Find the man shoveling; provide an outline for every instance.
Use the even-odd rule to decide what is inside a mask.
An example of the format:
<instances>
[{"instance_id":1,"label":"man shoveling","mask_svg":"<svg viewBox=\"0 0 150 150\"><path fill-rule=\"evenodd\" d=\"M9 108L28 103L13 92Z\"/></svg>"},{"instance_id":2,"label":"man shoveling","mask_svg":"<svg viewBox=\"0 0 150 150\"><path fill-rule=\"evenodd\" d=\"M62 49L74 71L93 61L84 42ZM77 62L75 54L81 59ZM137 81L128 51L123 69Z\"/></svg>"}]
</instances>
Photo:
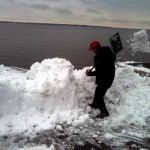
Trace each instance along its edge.
<instances>
[{"instance_id":1,"label":"man shoveling","mask_svg":"<svg viewBox=\"0 0 150 150\"><path fill-rule=\"evenodd\" d=\"M115 75L115 63L116 57L114 53L113 52L110 47L106 46L107 47L102 47L100 43L97 41L93 41L90 45L90 46L89 50L95 53L94 59L94 63L95 71L92 71L93 67L91 70L86 70L86 75L89 76L96 76L96 84L97 86L95 90L94 100L93 100L92 104L90 104L91 107L96 109L97 108L99 109L101 113L98 115L96 116L100 118L108 117L109 115L109 113L106 108L104 100L104 97L107 91L111 86L113 82Z\"/></svg>"}]
</instances>

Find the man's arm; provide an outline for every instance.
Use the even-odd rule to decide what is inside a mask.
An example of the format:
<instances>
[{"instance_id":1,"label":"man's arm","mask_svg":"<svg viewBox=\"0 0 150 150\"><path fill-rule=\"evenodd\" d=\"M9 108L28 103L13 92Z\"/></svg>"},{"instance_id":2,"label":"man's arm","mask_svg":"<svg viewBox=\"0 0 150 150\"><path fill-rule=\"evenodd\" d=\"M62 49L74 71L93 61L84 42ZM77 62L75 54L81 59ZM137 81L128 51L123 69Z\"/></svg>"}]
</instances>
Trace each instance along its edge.
<instances>
[{"instance_id":1,"label":"man's arm","mask_svg":"<svg viewBox=\"0 0 150 150\"><path fill-rule=\"evenodd\" d=\"M86 75L89 76L96 76L96 71L92 71L94 72L88 70L87 71Z\"/></svg>"}]
</instances>

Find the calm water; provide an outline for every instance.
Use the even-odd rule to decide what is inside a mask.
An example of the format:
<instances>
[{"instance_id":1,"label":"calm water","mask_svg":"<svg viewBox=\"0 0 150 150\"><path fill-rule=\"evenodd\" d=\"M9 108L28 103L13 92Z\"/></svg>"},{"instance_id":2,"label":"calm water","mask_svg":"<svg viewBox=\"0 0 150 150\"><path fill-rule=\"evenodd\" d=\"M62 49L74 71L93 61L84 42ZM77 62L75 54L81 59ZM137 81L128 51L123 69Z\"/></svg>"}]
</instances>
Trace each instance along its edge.
<instances>
[{"instance_id":1,"label":"calm water","mask_svg":"<svg viewBox=\"0 0 150 150\"><path fill-rule=\"evenodd\" d=\"M126 42L132 37L133 33L140 30L125 29L107 28L99 27L77 26L58 25L34 24L12 23L4 23L0 22L0 64L3 64L11 66L15 66L25 68L29 68L32 64L36 62L40 62L44 59L56 57L66 58L68 60L76 67L74 68L80 69L86 66L93 65L93 54L87 51L90 42L94 40L98 40L104 45L110 45L109 40L110 37L117 32L119 32L121 37L124 48L124 50L118 53L119 61L133 60L135 61L150 62L150 54L144 53L138 53L133 56L130 46L130 43ZM150 38L150 31L147 31L147 33Z\"/></svg>"}]
</instances>

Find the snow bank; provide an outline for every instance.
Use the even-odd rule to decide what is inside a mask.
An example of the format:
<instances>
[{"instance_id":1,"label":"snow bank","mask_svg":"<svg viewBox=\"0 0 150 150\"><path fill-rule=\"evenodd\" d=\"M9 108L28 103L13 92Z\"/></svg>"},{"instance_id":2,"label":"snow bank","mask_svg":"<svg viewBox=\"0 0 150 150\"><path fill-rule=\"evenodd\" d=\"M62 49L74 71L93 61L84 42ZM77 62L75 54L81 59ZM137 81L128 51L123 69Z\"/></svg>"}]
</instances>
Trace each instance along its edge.
<instances>
[{"instance_id":1,"label":"snow bank","mask_svg":"<svg viewBox=\"0 0 150 150\"><path fill-rule=\"evenodd\" d=\"M40 63L36 63L32 65L30 70L26 73L0 65L0 96L1 94L0 103L0 135L4 135L4 134L25 132L27 134L33 134L40 130L54 129L59 130L64 130L60 125L64 123L75 126L81 125L90 121L90 116L95 116L98 111L95 111L86 105L92 102L95 89L95 77L86 77L85 72L86 68L79 70L72 70L74 68L70 62L64 59L55 58L51 59L46 59ZM110 117L99 121L99 125L111 126L118 124L129 124L146 125L146 119L150 113L150 87L150 78L145 76L145 77L140 76L137 72L144 71L150 74L150 70L136 67L129 66L124 63L116 64L116 76L113 85L108 91L105 98L108 109L110 113Z\"/></svg>"},{"instance_id":2,"label":"snow bank","mask_svg":"<svg viewBox=\"0 0 150 150\"><path fill-rule=\"evenodd\" d=\"M42 108L50 111L57 110L55 109L61 110L72 109L77 107L76 96L76 85L75 78L73 74L73 70L74 68L72 64L64 59L55 58L53 59L48 59L44 60L40 63L36 63L32 65L30 70L26 73L26 76L29 81L28 83L27 81L27 88L29 92L30 90L31 95L31 99L33 96L33 92L35 97L36 95L36 100L34 97L34 102L31 104L37 107L41 107L42 105Z\"/></svg>"},{"instance_id":3,"label":"snow bank","mask_svg":"<svg viewBox=\"0 0 150 150\"><path fill-rule=\"evenodd\" d=\"M40 63L36 63L32 65L30 70L26 73L25 73L11 69L2 65L0 67L0 93L1 97L0 102L0 134L4 134L9 133L26 131L27 132L33 132L33 130L54 129L58 123L70 122L75 119L82 115L78 109L78 105L76 91L76 82L75 77L73 73L73 68L74 68L70 62L64 59L55 58L53 59L46 59Z\"/></svg>"},{"instance_id":4,"label":"snow bank","mask_svg":"<svg viewBox=\"0 0 150 150\"><path fill-rule=\"evenodd\" d=\"M134 33L133 38L132 40L131 38L131 43L132 41L131 45L132 51L135 53L139 51L142 52L150 53L150 42L148 41L148 37L146 31L147 30L141 30L141 31Z\"/></svg>"},{"instance_id":5,"label":"snow bank","mask_svg":"<svg viewBox=\"0 0 150 150\"><path fill-rule=\"evenodd\" d=\"M107 126L113 125L116 124L133 124L146 125L145 118L147 118L150 114L150 78L149 79L150 74L150 70L145 68L137 67L130 66L125 63L118 63L116 66L116 74L115 79L112 86L108 91L106 94L105 101L106 101L106 105L110 113L110 117L105 119L104 121L100 121L100 124ZM85 77L85 71L87 68L82 69L84 70L75 71L77 83L77 91L79 95L77 96L79 97L81 102L80 107L85 105L84 104L85 100L91 102L91 99L92 101L95 89L94 81L95 83L95 78L87 77ZM144 72L148 75L146 76L140 76L140 72ZM90 111L87 106L87 112L91 112ZM97 116L97 113L93 114Z\"/></svg>"},{"instance_id":6,"label":"snow bank","mask_svg":"<svg viewBox=\"0 0 150 150\"><path fill-rule=\"evenodd\" d=\"M108 92L106 96L107 96L107 106L110 111L111 116L113 121L116 123L122 123L142 125L146 125L145 118L149 117L150 115L150 87L149 89L150 83L150 78L148 77L144 77L140 76L137 72L141 72L143 70L140 68L138 68L126 65L127 64L123 64L116 68L116 77L114 81L113 85ZM150 70L147 69L147 73L150 74Z\"/></svg>"}]
</instances>

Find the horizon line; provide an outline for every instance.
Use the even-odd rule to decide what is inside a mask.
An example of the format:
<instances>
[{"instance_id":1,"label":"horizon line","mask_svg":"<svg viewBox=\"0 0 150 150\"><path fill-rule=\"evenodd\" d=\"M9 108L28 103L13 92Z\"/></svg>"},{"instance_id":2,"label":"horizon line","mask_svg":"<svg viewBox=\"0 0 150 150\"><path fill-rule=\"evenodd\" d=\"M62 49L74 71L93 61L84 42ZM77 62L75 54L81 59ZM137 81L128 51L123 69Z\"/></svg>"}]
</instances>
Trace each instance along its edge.
<instances>
[{"instance_id":1,"label":"horizon line","mask_svg":"<svg viewBox=\"0 0 150 150\"><path fill-rule=\"evenodd\" d=\"M35 24L39 25L37 24L44 25L57 25L72 26L76 26L91 27L95 27L108 28L123 29L139 30L144 30L142 29L146 30L150 30L150 29L138 28L133 28L121 27L117 27L105 26L91 25L77 24L72 24L58 23L50 23L44 22L46 23L42 22L30 22L16 21L1 21L0 19L0 23L13 23L28 24Z\"/></svg>"}]
</instances>

